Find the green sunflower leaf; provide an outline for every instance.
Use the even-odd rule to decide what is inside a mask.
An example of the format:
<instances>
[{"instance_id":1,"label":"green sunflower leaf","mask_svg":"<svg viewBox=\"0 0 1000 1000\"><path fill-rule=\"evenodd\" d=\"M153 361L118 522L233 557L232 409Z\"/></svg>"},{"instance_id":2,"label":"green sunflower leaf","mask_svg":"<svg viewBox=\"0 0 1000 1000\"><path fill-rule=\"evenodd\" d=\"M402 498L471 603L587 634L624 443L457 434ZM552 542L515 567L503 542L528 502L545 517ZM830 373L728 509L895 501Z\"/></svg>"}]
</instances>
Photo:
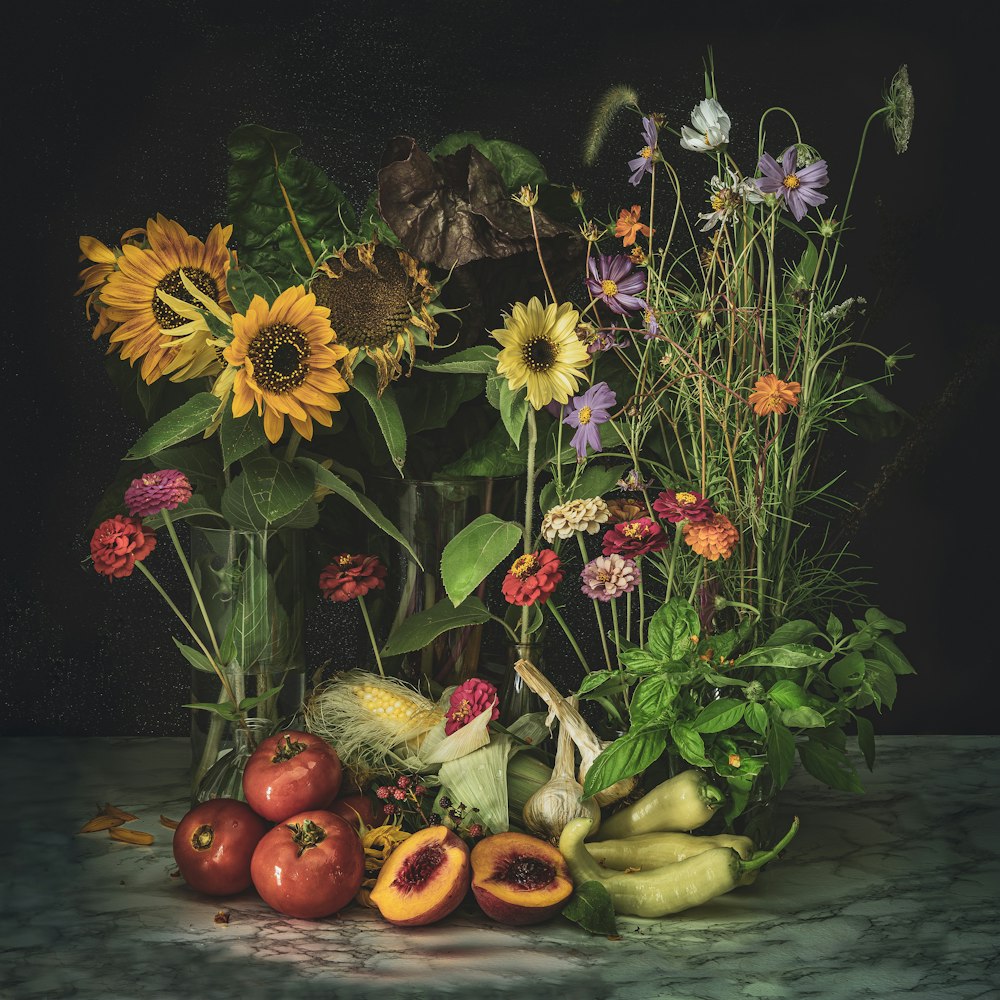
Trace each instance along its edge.
<instances>
[{"instance_id":1,"label":"green sunflower leaf","mask_svg":"<svg viewBox=\"0 0 1000 1000\"><path fill-rule=\"evenodd\" d=\"M352 388L356 390L366 400L375 416L388 448L391 460L401 475L406 457L407 442L404 422L392 386L388 386L380 396L377 390L376 370L372 364L362 364L354 369Z\"/></svg>"},{"instance_id":2,"label":"green sunflower leaf","mask_svg":"<svg viewBox=\"0 0 1000 1000\"><path fill-rule=\"evenodd\" d=\"M169 516L172 522L203 516L222 519L221 513L210 505L203 496L194 493L187 503L180 505L176 509L169 511ZM144 526L157 530L164 525L165 519L162 512L143 518Z\"/></svg>"},{"instance_id":3,"label":"green sunflower leaf","mask_svg":"<svg viewBox=\"0 0 1000 1000\"><path fill-rule=\"evenodd\" d=\"M451 373L482 374L492 375L496 373L497 357L497 348L486 345L477 345L448 356L441 361L431 362L418 359L415 363L416 368L425 369L435 372Z\"/></svg>"},{"instance_id":4,"label":"green sunflower leaf","mask_svg":"<svg viewBox=\"0 0 1000 1000\"><path fill-rule=\"evenodd\" d=\"M337 248L347 241L356 226L354 210L343 194L321 169L295 152L302 145L298 136L252 124L237 128L228 136L227 144L231 157L228 180L228 208L242 262L283 287L303 282L313 269L296 231L296 226L316 259L327 249ZM289 211L289 203L294 214L295 223Z\"/></svg>"},{"instance_id":5,"label":"green sunflower leaf","mask_svg":"<svg viewBox=\"0 0 1000 1000\"><path fill-rule=\"evenodd\" d=\"M240 266L230 268L226 276L227 291L237 312L242 314L246 312L253 298L258 295L271 305L276 297L279 289L246 263L240 261Z\"/></svg>"},{"instance_id":6,"label":"green sunflower leaf","mask_svg":"<svg viewBox=\"0 0 1000 1000\"><path fill-rule=\"evenodd\" d=\"M492 514L483 514L475 519L453 538L443 549L441 564L441 575L446 591L454 606L459 607L473 591L503 559L509 555L522 537L522 529L520 525L503 520Z\"/></svg>"},{"instance_id":7,"label":"green sunflower leaf","mask_svg":"<svg viewBox=\"0 0 1000 1000\"><path fill-rule=\"evenodd\" d=\"M232 408L228 405L224 411L219 432L224 464L230 466L267 443L262 420L253 409L242 417L237 418L232 415Z\"/></svg>"},{"instance_id":8,"label":"green sunflower leaf","mask_svg":"<svg viewBox=\"0 0 1000 1000\"><path fill-rule=\"evenodd\" d=\"M449 601L439 601L427 610L413 614L403 620L391 633L381 651L383 656L391 656L425 648L443 633L460 627L485 623L490 620L491 614L478 598L471 596L456 607Z\"/></svg>"},{"instance_id":9,"label":"green sunflower leaf","mask_svg":"<svg viewBox=\"0 0 1000 1000\"><path fill-rule=\"evenodd\" d=\"M501 421L497 421L486 437L477 441L459 458L442 469L439 475L444 478L463 477L490 477L497 478L522 474L526 468L526 451L516 449L511 442L508 431Z\"/></svg>"},{"instance_id":10,"label":"green sunflower leaf","mask_svg":"<svg viewBox=\"0 0 1000 1000\"><path fill-rule=\"evenodd\" d=\"M130 449L125 458L132 461L148 458L165 449L186 440L203 431L208 427L219 405L219 399L207 391L195 395L180 406L160 419L149 428Z\"/></svg>"},{"instance_id":11,"label":"green sunflower leaf","mask_svg":"<svg viewBox=\"0 0 1000 1000\"><path fill-rule=\"evenodd\" d=\"M548 177L541 163L535 155L525 148L509 141L497 139L486 140L479 132L468 131L449 134L428 151L428 155L435 159L457 152L470 144L489 159L497 169L506 187L512 191L524 185L538 186L548 184Z\"/></svg>"},{"instance_id":12,"label":"green sunflower leaf","mask_svg":"<svg viewBox=\"0 0 1000 1000\"><path fill-rule=\"evenodd\" d=\"M307 470L296 464L285 462L269 456L246 461L242 473L234 479L226 489L222 498L222 513L235 529L250 531L261 531L284 519L304 506L311 498L314 488L314 480Z\"/></svg>"},{"instance_id":13,"label":"green sunflower leaf","mask_svg":"<svg viewBox=\"0 0 1000 1000\"><path fill-rule=\"evenodd\" d=\"M423 567L410 542L394 524L381 512L375 503L365 496L358 493L342 479L311 459L300 457L294 461L312 474L315 483L326 488L344 499L367 517L370 521L400 544L422 570Z\"/></svg>"},{"instance_id":14,"label":"green sunflower leaf","mask_svg":"<svg viewBox=\"0 0 1000 1000\"><path fill-rule=\"evenodd\" d=\"M524 393L511 390L509 382L505 378L500 385L500 410L503 423L508 432L515 447L520 447L521 438L528 411L528 402Z\"/></svg>"}]
</instances>

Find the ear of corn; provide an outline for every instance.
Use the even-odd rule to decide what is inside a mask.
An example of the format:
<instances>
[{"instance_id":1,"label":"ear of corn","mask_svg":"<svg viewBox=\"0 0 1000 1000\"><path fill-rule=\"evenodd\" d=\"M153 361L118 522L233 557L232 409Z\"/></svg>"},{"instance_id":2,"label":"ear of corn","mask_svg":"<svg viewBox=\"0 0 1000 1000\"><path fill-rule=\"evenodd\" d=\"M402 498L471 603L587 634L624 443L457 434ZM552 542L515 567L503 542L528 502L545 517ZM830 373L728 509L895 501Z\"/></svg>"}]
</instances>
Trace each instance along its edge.
<instances>
[{"instance_id":1,"label":"ear of corn","mask_svg":"<svg viewBox=\"0 0 1000 1000\"><path fill-rule=\"evenodd\" d=\"M445 717L441 708L414 688L394 678L384 678L364 671L356 670L338 675L314 691L304 707L305 728L330 742L346 766L359 772L420 769L414 755L424 735Z\"/></svg>"}]
</instances>

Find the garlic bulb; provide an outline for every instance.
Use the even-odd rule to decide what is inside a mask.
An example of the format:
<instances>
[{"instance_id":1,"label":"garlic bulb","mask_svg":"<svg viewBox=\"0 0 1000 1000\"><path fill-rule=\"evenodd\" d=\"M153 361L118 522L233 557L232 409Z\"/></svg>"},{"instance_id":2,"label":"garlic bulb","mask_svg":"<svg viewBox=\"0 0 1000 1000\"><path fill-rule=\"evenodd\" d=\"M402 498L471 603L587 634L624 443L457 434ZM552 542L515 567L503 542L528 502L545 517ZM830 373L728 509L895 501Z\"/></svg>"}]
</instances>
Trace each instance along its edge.
<instances>
[{"instance_id":1,"label":"garlic bulb","mask_svg":"<svg viewBox=\"0 0 1000 1000\"><path fill-rule=\"evenodd\" d=\"M573 743L566 727L560 724L554 768L550 779L529 797L522 811L522 817L527 828L537 835L556 845L564 827L573 819L583 817L591 821L590 835L596 833L601 821L601 809L593 799L582 800L583 788L574 775L575 752Z\"/></svg>"},{"instance_id":2,"label":"garlic bulb","mask_svg":"<svg viewBox=\"0 0 1000 1000\"><path fill-rule=\"evenodd\" d=\"M586 722L572 703L561 695L541 672L529 660L521 659L515 663L514 669L522 678L527 686L544 701L551 711L559 720L561 733L565 729L580 753L581 761L578 776L581 786L594 760L612 742L600 740ZM637 776L624 778L594 795L593 800L602 807L615 803L629 795L636 788Z\"/></svg>"}]
</instances>

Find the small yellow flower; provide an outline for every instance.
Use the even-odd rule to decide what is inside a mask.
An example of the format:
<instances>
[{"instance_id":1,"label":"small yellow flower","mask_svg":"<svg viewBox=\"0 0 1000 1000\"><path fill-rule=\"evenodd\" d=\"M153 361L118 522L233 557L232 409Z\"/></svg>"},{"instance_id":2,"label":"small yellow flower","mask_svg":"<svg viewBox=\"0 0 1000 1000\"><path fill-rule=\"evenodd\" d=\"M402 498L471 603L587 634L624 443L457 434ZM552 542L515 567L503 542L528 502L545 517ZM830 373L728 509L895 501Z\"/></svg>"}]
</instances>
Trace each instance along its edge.
<instances>
[{"instance_id":1,"label":"small yellow flower","mask_svg":"<svg viewBox=\"0 0 1000 1000\"><path fill-rule=\"evenodd\" d=\"M536 187L533 192L529 185L523 185L517 193L512 196L512 200L525 207L532 207L536 205L538 200L538 188Z\"/></svg>"},{"instance_id":2,"label":"small yellow flower","mask_svg":"<svg viewBox=\"0 0 1000 1000\"><path fill-rule=\"evenodd\" d=\"M735 753L729 754L728 761L729 765L734 768L738 768L741 766L742 760L740 755Z\"/></svg>"}]
</instances>

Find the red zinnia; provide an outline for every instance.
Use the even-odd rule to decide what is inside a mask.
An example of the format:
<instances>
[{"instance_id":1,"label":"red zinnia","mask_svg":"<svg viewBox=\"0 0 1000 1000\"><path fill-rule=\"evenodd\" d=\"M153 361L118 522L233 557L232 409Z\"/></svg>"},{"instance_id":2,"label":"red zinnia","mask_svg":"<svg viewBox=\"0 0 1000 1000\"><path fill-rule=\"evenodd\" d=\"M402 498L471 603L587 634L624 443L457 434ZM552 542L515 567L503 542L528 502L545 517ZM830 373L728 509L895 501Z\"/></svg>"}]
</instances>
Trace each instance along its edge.
<instances>
[{"instance_id":1,"label":"red zinnia","mask_svg":"<svg viewBox=\"0 0 1000 1000\"><path fill-rule=\"evenodd\" d=\"M343 602L362 597L373 589L384 589L387 569L376 555L354 555L343 553L337 557L321 571L319 579L319 588L323 597L334 602Z\"/></svg>"},{"instance_id":2,"label":"red zinnia","mask_svg":"<svg viewBox=\"0 0 1000 1000\"><path fill-rule=\"evenodd\" d=\"M165 509L172 510L191 499L192 487L187 477L179 470L159 470L144 474L131 482L124 496L125 503L131 516L148 517L159 513Z\"/></svg>"},{"instance_id":3,"label":"red zinnia","mask_svg":"<svg viewBox=\"0 0 1000 1000\"><path fill-rule=\"evenodd\" d=\"M614 525L604 535L602 541L602 551L605 556L616 553L630 559L635 559L646 554L664 549L669 542L661 526L648 517L640 517L635 519Z\"/></svg>"},{"instance_id":4,"label":"red zinnia","mask_svg":"<svg viewBox=\"0 0 1000 1000\"><path fill-rule=\"evenodd\" d=\"M513 563L502 584L502 592L508 603L523 606L530 606L537 602L544 604L555 588L563 578L557 553L550 549L544 549L539 552L524 554Z\"/></svg>"},{"instance_id":5,"label":"red zinnia","mask_svg":"<svg viewBox=\"0 0 1000 1000\"><path fill-rule=\"evenodd\" d=\"M93 534L90 547L94 567L97 572L112 578L123 578L132 574L136 562L144 559L156 545L155 533L144 527L139 519L116 514L99 525Z\"/></svg>"},{"instance_id":6,"label":"red zinnia","mask_svg":"<svg viewBox=\"0 0 1000 1000\"><path fill-rule=\"evenodd\" d=\"M499 718L499 701L496 687L489 682L475 678L470 678L455 689L450 698L450 706L446 716L445 733L449 735L468 724L492 705L491 721Z\"/></svg>"},{"instance_id":7,"label":"red zinnia","mask_svg":"<svg viewBox=\"0 0 1000 1000\"><path fill-rule=\"evenodd\" d=\"M685 520L692 523L699 523L707 520L714 514L710 501L698 493L685 491L678 492L672 489L665 489L652 504L653 510L664 519L671 523L678 523Z\"/></svg>"}]
</instances>

